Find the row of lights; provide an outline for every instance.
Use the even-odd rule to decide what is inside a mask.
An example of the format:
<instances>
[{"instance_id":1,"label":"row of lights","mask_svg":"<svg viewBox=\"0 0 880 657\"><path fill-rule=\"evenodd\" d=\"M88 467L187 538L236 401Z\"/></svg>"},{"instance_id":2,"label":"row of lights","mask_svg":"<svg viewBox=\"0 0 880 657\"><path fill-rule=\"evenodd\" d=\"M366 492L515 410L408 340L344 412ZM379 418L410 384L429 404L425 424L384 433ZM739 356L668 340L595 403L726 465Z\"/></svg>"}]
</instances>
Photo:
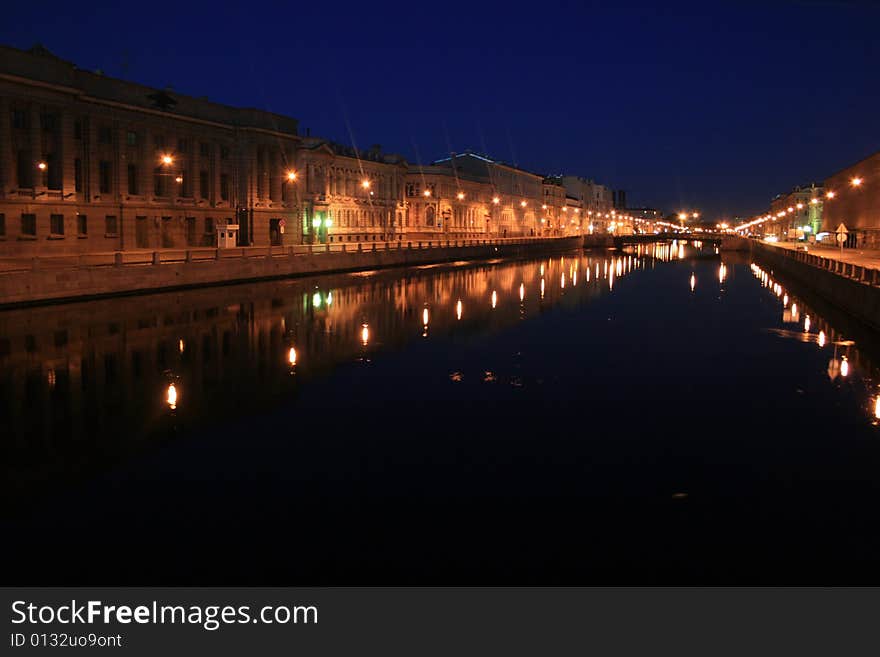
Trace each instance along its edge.
<instances>
[{"instance_id":1,"label":"row of lights","mask_svg":"<svg viewBox=\"0 0 880 657\"><path fill-rule=\"evenodd\" d=\"M800 210L804 208L804 204L799 202L794 206L789 206L786 210L777 212L776 215L768 214L746 223L738 225L734 230L743 230L770 220L776 221L776 220L794 212L795 209ZM858 188L864 183L864 179L857 175L850 180L851 187ZM837 196L837 192L833 190L829 190L825 192L825 199L832 200ZM821 202L818 197L814 197L809 202L813 205L817 205Z\"/></svg>"}]
</instances>

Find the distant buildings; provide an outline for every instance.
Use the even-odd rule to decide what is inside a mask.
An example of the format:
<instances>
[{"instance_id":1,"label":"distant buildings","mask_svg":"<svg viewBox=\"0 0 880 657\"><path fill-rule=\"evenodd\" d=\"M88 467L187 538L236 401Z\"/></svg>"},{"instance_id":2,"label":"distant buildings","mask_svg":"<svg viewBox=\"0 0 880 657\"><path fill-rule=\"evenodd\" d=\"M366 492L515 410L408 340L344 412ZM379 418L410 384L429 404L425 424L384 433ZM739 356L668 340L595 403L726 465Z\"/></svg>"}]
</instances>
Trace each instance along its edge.
<instances>
[{"instance_id":1,"label":"distant buildings","mask_svg":"<svg viewBox=\"0 0 880 657\"><path fill-rule=\"evenodd\" d=\"M0 46L0 216L0 256L80 254L105 251L179 249L216 246L219 232L233 232L238 246L427 239L465 239L486 236L554 236L613 231L625 221L625 194L584 178L572 176L546 177L472 152L457 154L419 167L376 146L359 150L298 132L296 119L253 109L236 108L83 71L40 48L24 51Z\"/></svg>"},{"instance_id":2,"label":"distant buildings","mask_svg":"<svg viewBox=\"0 0 880 657\"><path fill-rule=\"evenodd\" d=\"M813 183L796 187L773 198L768 211L751 218L740 227L749 234L773 237L777 239L810 239L814 236L836 243L835 232L842 223L847 229L846 247L880 248L880 151L833 174L822 183Z\"/></svg>"},{"instance_id":3,"label":"distant buildings","mask_svg":"<svg viewBox=\"0 0 880 657\"><path fill-rule=\"evenodd\" d=\"M823 189L821 184L812 183L807 185L798 186L786 193L777 195L771 202L770 209L771 221L767 224L767 233L777 235L780 239L795 238L803 238L813 235L817 235L820 231L822 222L823 200Z\"/></svg>"}]
</instances>

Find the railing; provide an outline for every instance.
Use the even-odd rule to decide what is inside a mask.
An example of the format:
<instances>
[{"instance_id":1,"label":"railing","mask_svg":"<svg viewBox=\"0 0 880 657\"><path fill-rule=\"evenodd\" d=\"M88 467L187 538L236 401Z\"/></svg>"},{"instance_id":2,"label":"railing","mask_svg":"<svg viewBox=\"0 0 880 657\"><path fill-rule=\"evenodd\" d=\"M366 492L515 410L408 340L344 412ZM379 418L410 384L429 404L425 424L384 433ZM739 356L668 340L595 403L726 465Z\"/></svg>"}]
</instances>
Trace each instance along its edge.
<instances>
[{"instance_id":1,"label":"railing","mask_svg":"<svg viewBox=\"0 0 880 657\"><path fill-rule=\"evenodd\" d=\"M120 251L75 255L68 255L9 258L0 258L0 274L49 269L136 266L150 266L175 263L192 263L234 259L261 258L280 258L306 256L318 256L331 253L358 253L369 252L498 246L510 246L573 240L578 236L549 238L541 237L495 238L479 238L444 240L408 240L373 242L348 242L287 246L279 245L262 247L202 248Z\"/></svg>"},{"instance_id":2,"label":"railing","mask_svg":"<svg viewBox=\"0 0 880 657\"><path fill-rule=\"evenodd\" d=\"M827 258L803 251L789 249L759 242L761 247L794 260L856 281L863 284L874 286L880 286L880 270L832 258Z\"/></svg>"}]
</instances>

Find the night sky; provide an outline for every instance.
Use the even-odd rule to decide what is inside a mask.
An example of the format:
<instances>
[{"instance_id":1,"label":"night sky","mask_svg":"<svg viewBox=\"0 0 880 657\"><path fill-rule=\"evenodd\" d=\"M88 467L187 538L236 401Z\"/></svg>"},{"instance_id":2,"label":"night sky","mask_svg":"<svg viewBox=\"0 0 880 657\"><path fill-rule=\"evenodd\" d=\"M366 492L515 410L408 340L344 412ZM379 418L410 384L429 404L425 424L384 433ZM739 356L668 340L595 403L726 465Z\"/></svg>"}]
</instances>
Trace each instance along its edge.
<instances>
[{"instance_id":1,"label":"night sky","mask_svg":"<svg viewBox=\"0 0 880 657\"><path fill-rule=\"evenodd\" d=\"M538 172L584 175L628 192L629 205L657 205L668 212L697 207L708 217L723 218L762 211L774 194L825 176L880 149L880 38L880 3L795 1L772 3L616 2L613 7L575 2L494 3L410 0L404 3L310 1L306 2L214 3L16 3L4 7L0 42L23 49L38 43L83 68L229 104L262 108L299 118L302 131L363 147L377 144L421 164L469 148Z\"/></svg>"}]
</instances>

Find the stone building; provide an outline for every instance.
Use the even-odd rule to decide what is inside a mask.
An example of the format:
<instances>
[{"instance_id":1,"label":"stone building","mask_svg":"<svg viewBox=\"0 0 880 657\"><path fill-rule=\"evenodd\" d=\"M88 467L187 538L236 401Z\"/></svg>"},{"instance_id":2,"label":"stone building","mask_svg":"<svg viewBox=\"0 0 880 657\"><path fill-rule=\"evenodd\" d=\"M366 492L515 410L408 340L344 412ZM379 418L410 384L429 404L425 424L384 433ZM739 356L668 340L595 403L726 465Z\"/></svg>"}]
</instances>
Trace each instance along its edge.
<instances>
[{"instance_id":1,"label":"stone building","mask_svg":"<svg viewBox=\"0 0 880 657\"><path fill-rule=\"evenodd\" d=\"M402 230L409 239L466 239L484 236L492 231L493 191L489 178L478 174L466 167L458 168L458 162L451 160L424 166L411 166L406 178L404 223Z\"/></svg>"},{"instance_id":2,"label":"stone building","mask_svg":"<svg viewBox=\"0 0 880 657\"><path fill-rule=\"evenodd\" d=\"M258 110L235 108L82 71L39 47L26 52L0 46L0 162L0 255L53 255L140 249L155 250L214 246L217 226L237 226L237 245L263 246L346 240L375 240L393 236L403 218L402 193L406 164L402 157L383 154L375 148L362 152L325 141L298 136L296 119Z\"/></svg>"},{"instance_id":3,"label":"stone building","mask_svg":"<svg viewBox=\"0 0 880 657\"><path fill-rule=\"evenodd\" d=\"M858 246L870 248L880 248L880 150L864 159L835 173L824 181L825 198L822 219L822 230L832 232L843 222L851 234L850 242L852 246Z\"/></svg>"},{"instance_id":4,"label":"stone building","mask_svg":"<svg viewBox=\"0 0 880 657\"><path fill-rule=\"evenodd\" d=\"M547 236L561 236L574 233L573 227L568 220L567 200L565 190L557 178L547 176L542 183L543 193L541 224L541 234Z\"/></svg>"},{"instance_id":5,"label":"stone building","mask_svg":"<svg viewBox=\"0 0 880 657\"><path fill-rule=\"evenodd\" d=\"M404 218L405 209L403 196L407 165L402 156L383 154L379 145L363 151L319 139L306 137L301 141L296 158L296 166L299 173L295 190L298 194L304 222L297 225L298 233L284 243L316 243L378 241L402 239L405 233Z\"/></svg>"},{"instance_id":6,"label":"stone building","mask_svg":"<svg viewBox=\"0 0 880 657\"><path fill-rule=\"evenodd\" d=\"M550 178L471 152L456 154L425 166L411 167L401 156L383 153L377 145L364 151L298 133L297 119L255 109L237 108L84 71L38 46L28 51L0 47L0 257L69 255L134 250L184 249L217 246L218 230L234 231L236 246L284 246L297 244L397 240L570 235L594 225L603 232L613 214L611 190L584 178Z\"/></svg>"},{"instance_id":7,"label":"stone building","mask_svg":"<svg viewBox=\"0 0 880 657\"><path fill-rule=\"evenodd\" d=\"M767 222L765 230L766 234L776 235L779 239L786 239L800 236L805 237L819 232L822 220L824 194L822 186L815 183L798 186L786 193L778 195L772 199L770 206L771 221Z\"/></svg>"},{"instance_id":8,"label":"stone building","mask_svg":"<svg viewBox=\"0 0 880 657\"><path fill-rule=\"evenodd\" d=\"M541 233L541 216L543 201L543 176L470 152L466 152L435 161L432 166L449 169L455 178L468 179L481 184L483 192L480 197L486 204L486 233L502 237L535 236Z\"/></svg>"},{"instance_id":9,"label":"stone building","mask_svg":"<svg viewBox=\"0 0 880 657\"><path fill-rule=\"evenodd\" d=\"M590 179L569 175L559 177L560 183L564 186L567 195L579 201L585 215L586 226L583 228L589 232L597 232L601 233L608 232L617 213L614 208L614 199L613 190Z\"/></svg>"}]
</instances>

